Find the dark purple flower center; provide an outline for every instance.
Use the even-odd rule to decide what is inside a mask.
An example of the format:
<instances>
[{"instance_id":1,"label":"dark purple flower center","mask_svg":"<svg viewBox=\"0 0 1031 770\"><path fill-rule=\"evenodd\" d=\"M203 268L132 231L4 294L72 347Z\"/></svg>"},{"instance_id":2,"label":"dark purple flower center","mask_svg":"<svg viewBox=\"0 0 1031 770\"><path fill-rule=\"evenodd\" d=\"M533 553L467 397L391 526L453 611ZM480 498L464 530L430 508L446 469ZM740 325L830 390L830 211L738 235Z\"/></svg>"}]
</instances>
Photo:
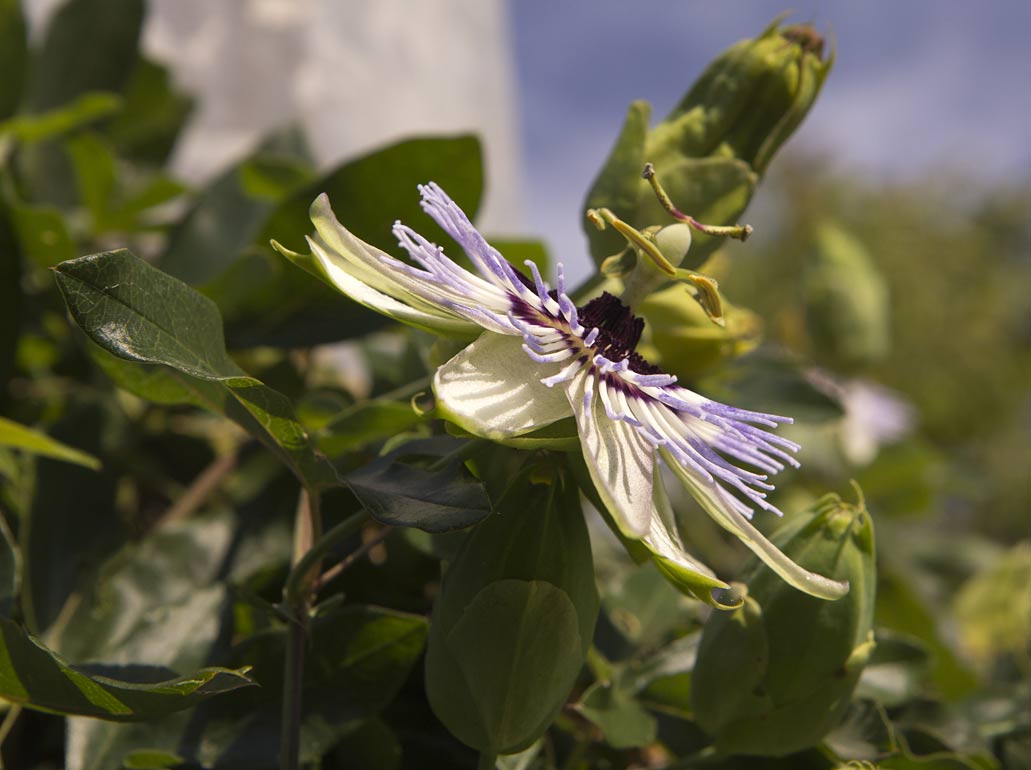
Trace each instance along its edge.
<instances>
[{"instance_id":1,"label":"dark purple flower center","mask_svg":"<svg viewBox=\"0 0 1031 770\"><path fill-rule=\"evenodd\" d=\"M579 322L588 330L599 328L599 334L593 346L598 353L613 361L628 359L630 369L641 374L655 374L662 370L648 362L635 351L642 334L645 320L632 314L630 308L613 295L605 292L578 309Z\"/></svg>"}]
</instances>

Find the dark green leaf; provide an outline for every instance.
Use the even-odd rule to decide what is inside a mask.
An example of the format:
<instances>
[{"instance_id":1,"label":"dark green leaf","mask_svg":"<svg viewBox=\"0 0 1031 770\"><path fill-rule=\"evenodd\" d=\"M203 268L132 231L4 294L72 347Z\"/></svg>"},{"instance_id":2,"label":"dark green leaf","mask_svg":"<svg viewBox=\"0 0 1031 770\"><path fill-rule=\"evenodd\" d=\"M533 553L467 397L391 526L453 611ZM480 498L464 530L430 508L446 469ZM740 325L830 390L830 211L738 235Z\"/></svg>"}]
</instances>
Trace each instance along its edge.
<instances>
[{"instance_id":1,"label":"dark green leaf","mask_svg":"<svg viewBox=\"0 0 1031 770\"><path fill-rule=\"evenodd\" d=\"M114 355L141 363L166 365L189 391L215 411L232 418L269 447L307 486L334 484L335 474L326 461L314 453L309 437L294 417L292 405L284 396L245 374L226 353L218 309L211 301L184 284L124 251L101 253L63 263L56 268L57 280L74 320L93 341Z\"/></svg>"},{"instance_id":2,"label":"dark green leaf","mask_svg":"<svg viewBox=\"0 0 1031 770\"><path fill-rule=\"evenodd\" d=\"M6 385L13 371L21 327L21 320L23 297L21 288L22 264L23 254L13 220L13 211L0 199L0 392L6 391Z\"/></svg>"},{"instance_id":3,"label":"dark green leaf","mask_svg":"<svg viewBox=\"0 0 1031 770\"><path fill-rule=\"evenodd\" d=\"M172 232L168 247L159 264L163 270L185 282L196 285L208 282L224 273L257 239L265 222L280 200L311 177L311 169L302 159L265 146L223 174L202 193L184 219Z\"/></svg>"},{"instance_id":4,"label":"dark green leaf","mask_svg":"<svg viewBox=\"0 0 1031 770\"><path fill-rule=\"evenodd\" d=\"M20 587L21 571L21 558L16 544L4 518L0 514L0 617L10 617Z\"/></svg>"},{"instance_id":5,"label":"dark green leaf","mask_svg":"<svg viewBox=\"0 0 1031 770\"><path fill-rule=\"evenodd\" d=\"M274 238L297 251L303 244L303 236L312 230L308 210L313 200L322 193L327 194L350 231L360 238L390 251L398 251L391 232L392 224L399 219L417 228L429 221L419 206L418 185L435 180L474 219L479 206L483 185L482 155L478 138L467 136L413 139L388 146L363 157L345 163L292 194L273 214L267 222L261 240L265 243Z\"/></svg>"},{"instance_id":6,"label":"dark green leaf","mask_svg":"<svg viewBox=\"0 0 1031 770\"><path fill-rule=\"evenodd\" d=\"M106 131L120 156L157 165L163 165L173 149L175 141L190 115L194 104L191 98L175 89L168 70L164 66L144 58L139 58L124 91L124 107L107 126Z\"/></svg>"},{"instance_id":7,"label":"dark green leaf","mask_svg":"<svg viewBox=\"0 0 1031 770\"><path fill-rule=\"evenodd\" d=\"M188 677L165 679L167 671L162 669L136 670L134 680L122 680L100 675L92 675L66 663L9 619L0 618L0 697L33 709L69 715L83 715L118 721L152 718L194 706L211 696L237 689L252 683L243 669L206 668Z\"/></svg>"},{"instance_id":8,"label":"dark green leaf","mask_svg":"<svg viewBox=\"0 0 1031 770\"><path fill-rule=\"evenodd\" d=\"M0 445L15 448L22 451L71 463L95 470L100 467L100 462L96 457L54 439L41 432L0 417Z\"/></svg>"},{"instance_id":9,"label":"dark green leaf","mask_svg":"<svg viewBox=\"0 0 1031 770\"><path fill-rule=\"evenodd\" d=\"M34 58L32 78L27 100L30 111L39 112L60 106L89 91L121 92L136 62L138 39L144 16L144 0L68 0L54 15L40 49Z\"/></svg>"},{"instance_id":10,"label":"dark green leaf","mask_svg":"<svg viewBox=\"0 0 1031 770\"><path fill-rule=\"evenodd\" d=\"M310 642L305 658L301 761L313 762L365 718L375 715L391 702L421 654L425 643L427 625L426 618L375 607L347 606L315 618L310 629ZM253 770L277 767L278 730L282 700L282 671L286 634L282 629L248 639L234 652L231 665L253 665L252 677L263 686L259 689L241 692L227 701L213 702L195 714L192 727L185 732L177 752L210 766L247 768Z\"/></svg>"},{"instance_id":11,"label":"dark green leaf","mask_svg":"<svg viewBox=\"0 0 1031 770\"><path fill-rule=\"evenodd\" d=\"M0 0L0 72L4 73L0 81L0 121L15 112L20 101L26 69L28 49L27 44L27 33L20 0Z\"/></svg>"},{"instance_id":12,"label":"dark green leaf","mask_svg":"<svg viewBox=\"0 0 1031 770\"><path fill-rule=\"evenodd\" d=\"M363 335L388 325L389 320L350 301L304 272L298 271L267 247L270 237L299 248L312 226L307 213L312 201L322 192L328 193L349 228L359 237L396 253L398 249L390 229L397 218L424 229L432 226L418 204L417 184L436 180L473 216L478 207L484 180L479 142L471 136L451 138L426 138L400 142L343 164L292 192L268 217L255 241L260 251L237 261L204 290L221 304L228 322L227 335L233 345L309 346ZM451 250L456 257L461 251L456 247Z\"/></svg>"},{"instance_id":13,"label":"dark green leaf","mask_svg":"<svg viewBox=\"0 0 1031 770\"><path fill-rule=\"evenodd\" d=\"M97 471L51 459L38 459L36 465L31 505L19 528L19 538L25 560L22 605L27 624L35 631L41 632L51 626L72 594L93 578L101 563L124 542L128 534L126 522L115 504L118 476L110 466ZM66 414L48 432L53 438L76 446L91 454L104 457L104 447L124 441L122 418L108 404L84 402L77 399L68 405Z\"/></svg>"},{"instance_id":14,"label":"dark green leaf","mask_svg":"<svg viewBox=\"0 0 1031 770\"><path fill-rule=\"evenodd\" d=\"M490 515L492 508L483 485L466 473L461 460L453 460L438 468L423 468L401 462L401 458L418 456L439 458L462 446L464 442L439 438L411 442L347 475L346 483L368 512L383 523L398 526L414 526L429 532L445 532L470 526Z\"/></svg>"}]
</instances>

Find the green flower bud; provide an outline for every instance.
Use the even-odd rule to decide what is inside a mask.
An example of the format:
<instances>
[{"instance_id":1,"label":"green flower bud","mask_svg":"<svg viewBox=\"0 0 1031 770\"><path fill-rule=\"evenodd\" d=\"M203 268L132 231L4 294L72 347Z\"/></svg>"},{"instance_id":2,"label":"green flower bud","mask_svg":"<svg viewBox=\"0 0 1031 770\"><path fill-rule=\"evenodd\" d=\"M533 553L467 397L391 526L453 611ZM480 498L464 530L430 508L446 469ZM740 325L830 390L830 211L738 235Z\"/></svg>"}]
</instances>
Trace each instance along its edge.
<instances>
[{"instance_id":1,"label":"green flower bud","mask_svg":"<svg viewBox=\"0 0 1031 770\"><path fill-rule=\"evenodd\" d=\"M851 590L844 598L831 602L817 599L791 588L764 565L756 565L748 575L748 596L743 607L729 613L714 614L705 628L692 678L692 706L699 724L711 735L718 750L727 754L786 755L817 744L842 716L862 670L874 646L872 631L875 585L874 537L872 523L863 505L848 505L835 495L827 495L795 523L790 523L773 539L789 557L809 570L850 582Z\"/></svg>"},{"instance_id":2,"label":"green flower bud","mask_svg":"<svg viewBox=\"0 0 1031 770\"><path fill-rule=\"evenodd\" d=\"M779 148L796 129L813 104L832 63L822 57L823 41L809 25L781 27L776 19L758 38L739 42L715 59L667 118L653 128L649 128L650 109L646 102L633 102L614 148L587 195L586 209L608 208L628 223L640 229L666 221L668 215L639 175L645 162L652 162L662 175L667 190L680 209L711 225L731 224L744 212L758 180ZM592 255L598 263L621 249L621 243L611 232L597 232L586 226ZM683 267L696 268L713 250L719 242L701 234L692 253L692 262Z\"/></svg>"},{"instance_id":3,"label":"green flower bud","mask_svg":"<svg viewBox=\"0 0 1031 770\"><path fill-rule=\"evenodd\" d=\"M527 747L545 731L565 702L586 657L599 608L590 545L575 484L561 476L549 484L522 483L507 493L513 504L475 527L446 572L432 618L426 664L426 685L429 701L436 715L457 738L480 751L494 755L514 753Z\"/></svg>"},{"instance_id":4,"label":"green flower bud","mask_svg":"<svg viewBox=\"0 0 1031 770\"><path fill-rule=\"evenodd\" d=\"M861 243L844 231L832 225L822 225L818 230L811 262L805 274L804 295L807 331L817 360L839 370L850 370L883 358L890 349L890 326L888 290L884 279Z\"/></svg>"},{"instance_id":5,"label":"green flower bud","mask_svg":"<svg viewBox=\"0 0 1031 770\"><path fill-rule=\"evenodd\" d=\"M754 350L761 340L762 324L761 318L748 309L722 302L724 325L716 325L696 299L692 297L685 286L677 284L652 294L639 306L639 313L645 318L648 337L639 347L639 351L647 359L684 381L690 381L723 362Z\"/></svg>"}]
</instances>

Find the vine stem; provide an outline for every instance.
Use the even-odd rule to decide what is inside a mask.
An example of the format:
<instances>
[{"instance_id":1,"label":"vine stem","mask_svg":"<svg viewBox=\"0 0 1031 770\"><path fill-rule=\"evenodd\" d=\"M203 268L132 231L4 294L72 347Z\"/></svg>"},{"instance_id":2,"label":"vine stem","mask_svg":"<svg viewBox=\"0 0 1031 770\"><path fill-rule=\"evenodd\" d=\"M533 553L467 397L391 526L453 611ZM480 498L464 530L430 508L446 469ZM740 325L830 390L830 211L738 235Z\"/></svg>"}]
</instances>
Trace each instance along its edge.
<instances>
[{"instance_id":1,"label":"vine stem","mask_svg":"<svg viewBox=\"0 0 1031 770\"><path fill-rule=\"evenodd\" d=\"M318 558L311 558L316 543L322 541L321 532L322 528L319 491L304 489L301 493L295 517L294 534L294 564L284 588L285 609L290 619L288 626L283 685L283 702L281 718L280 770L298 770L299 764L304 662L310 606L310 580L305 579L307 575L318 575Z\"/></svg>"}]
</instances>

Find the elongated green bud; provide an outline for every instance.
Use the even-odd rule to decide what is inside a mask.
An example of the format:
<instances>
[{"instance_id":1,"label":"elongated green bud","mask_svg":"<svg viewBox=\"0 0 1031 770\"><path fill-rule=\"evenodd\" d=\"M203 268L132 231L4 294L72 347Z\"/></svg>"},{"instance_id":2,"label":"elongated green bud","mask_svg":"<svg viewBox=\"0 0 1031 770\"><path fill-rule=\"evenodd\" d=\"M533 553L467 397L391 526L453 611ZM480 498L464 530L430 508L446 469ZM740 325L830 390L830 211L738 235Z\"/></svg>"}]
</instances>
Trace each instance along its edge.
<instances>
[{"instance_id":1,"label":"elongated green bud","mask_svg":"<svg viewBox=\"0 0 1031 770\"><path fill-rule=\"evenodd\" d=\"M648 183L637 175L645 162L651 162L661 172L668 195L684 211L711 225L732 225L741 216L759 179L782 144L789 138L813 105L832 63L823 57L823 41L810 25L780 26L778 18L756 38L736 43L713 61L670 114L654 127L649 127L650 109L646 102L632 103L620 136L588 194L585 208L607 208L631 225L640 229L667 221L663 207L648 190ZM621 249L618 238L586 228L593 256L598 263ZM708 236L699 234L688 268L696 268L719 242Z\"/></svg>"},{"instance_id":2,"label":"elongated green bud","mask_svg":"<svg viewBox=\"0 0 1031 770\"><path fill-rule=\"evenodd\" d=\"M830 494L780 536L773 538L789 557L806 568L851 584L849 594L836 601L822 601L791 588L764 565L757 565L747 577L749 595L741 609L713 615L705 628L692 678L691 702L700 725L713 737L716 747L724 753L783 756L817 744L842 716L861 672L874 646L872 632L875 586L874 538L871 520L862 503L853 506Z\"/></svg>"},{"instance_id":3,"label":"elongated green bud","mask_svg":"<svg viewBox=\"0 0 1031 770\"><path fill-rule=\"evenodd\" d=\"M565 702L586 657L599 608L590 545L575 484L561 476L548 484L520 483L505 496L514 503L475 528L446 572L432 618L426 665L426 689L433 711L456 737L487 755L509 754L525 749L545 731Z\"/></svg>"}]
</instances>

